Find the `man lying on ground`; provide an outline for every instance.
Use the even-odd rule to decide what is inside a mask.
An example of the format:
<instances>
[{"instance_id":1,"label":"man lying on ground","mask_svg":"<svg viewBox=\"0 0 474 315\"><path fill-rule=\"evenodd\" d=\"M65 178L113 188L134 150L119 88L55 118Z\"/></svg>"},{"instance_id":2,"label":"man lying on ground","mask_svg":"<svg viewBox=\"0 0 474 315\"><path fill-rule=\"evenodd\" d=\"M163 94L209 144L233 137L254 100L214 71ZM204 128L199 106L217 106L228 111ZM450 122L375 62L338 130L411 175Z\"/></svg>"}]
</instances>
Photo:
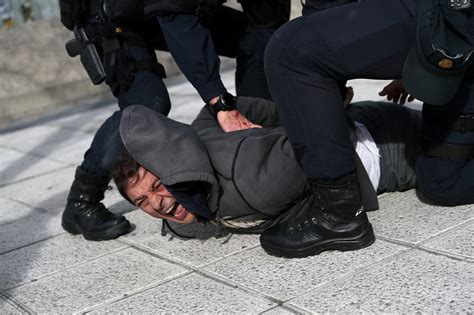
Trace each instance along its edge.
<instances>
[{"instance_id":1,"label":"man lying on ground","mask_svg":"<svg viewBox=\"0 0 474 315\"><path fill-rule=\"evenodd\" d=\"M263 128L242 130L227 133L223 131L207 108L203 108L191 126L177 122L147 108L139 105L128 107L122 114L120 132L125 148L116 164L113 175L117 188L127 200L154 217L185 224L197 220L212 222L243 231L259 233L270 227L295 217L313 201L307 197L307 180L294 155L293 149L280 122L276 108L271 101L240 97L237 102L238 111ZM353 131L353 143L361 162L358 169L361 183L364 206L368 210L377 208L376 193L408 190L415 187L414 167L417 148L417 140L420 122L420 113L401 106L387 103L364 102L353 104L348 110L348 123ZM295 221L295 229L301 228L301 224L322 224L315 218L307 218L300 222ZM360 217L367 219L364 211Z\"/></svg>"}]
</instances>

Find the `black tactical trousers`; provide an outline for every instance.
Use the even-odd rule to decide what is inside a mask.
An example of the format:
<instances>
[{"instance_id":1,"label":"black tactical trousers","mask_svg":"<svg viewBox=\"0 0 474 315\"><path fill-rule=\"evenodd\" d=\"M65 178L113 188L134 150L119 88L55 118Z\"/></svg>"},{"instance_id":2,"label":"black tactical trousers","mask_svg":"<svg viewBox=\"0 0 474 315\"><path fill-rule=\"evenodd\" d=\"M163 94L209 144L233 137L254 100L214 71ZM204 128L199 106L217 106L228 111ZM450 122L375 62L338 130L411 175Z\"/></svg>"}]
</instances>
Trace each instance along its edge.
<instances>
[{"instance_id":1,"label":"black tactical trousers","mask_svg":"<svg viewBox=\"0 0 474 315\"><path fill-rule=\"evenodd\" d=\"M148 107L165 115L170 112L171 104L166 87L161 77L150 71L144 70L136 72L128 90L123 90L117 89L114 93L118 100L119 110L112 114L101 126L96 133L94 137L90 148L86 151L82 165L83 170L91 175L98 176L108 176L112 168L118 154L122 150L123 146L119 132L119 127L121 115L121 111L130 105L139 104ZM149 53L146 49L139 47L130 47L129 52L136 61L151 59Z\"/></svg>"},{"instance_id":2,"label":"black tactical trousers","mask_svg":"<svg viewBox=\"0 0 474 315\"><path fill-rule=\"evenodd\" d=\"M451 206L463 204L470 204L474 203L474 160L468 160L427 156L419 154L417 158L416 169L417 183L417 187L420 192L437 204ZM439 143L448 143L466 145L474 145L474 132L460 132L451 130L435 125L427 120L422 122L422 128L421 135ZM424 104L424 111L429 110L439 111L445 117L455 114L474 114L474 91L473 87L462 86L454 98L449 104L442 106L436 106Z\"/></svg>"},{"instance_id":3,"label":"black tactical trousers","mask_svg":"<svg viewBox=\"0 0 474 315\"><path fill-rule=\"evenodd\" d=\"M265 58L265 68L271 94L280 111L282 119L299 162L310 179L332 180L355 171L354 150L349 139L349 133L342 99L337 82L358 78L387 79L400 78L403 65L415 32L416 9L415 0L389 0L385 1L371 0L364 0L356 3L347 4L298 18L287 23L276 32L267 46Z\"/></svg>"},{"instance_id":4,"label":"black tactical trousers","mask_svg":"<svg viewBox=\"0 0 474 315\"><path fill-rule=\"evenodd\" d=\"M346 118L337 82L358 78L379 79L400 79L404 63L414 37L417 8L415 0L362 0L357 3L348 4L293 20L278 30L268 44L265 57L265 68L271 94L280 110L282 119L299 162L310 179L336 179L355 170L353 149L349 140ZM438 203L449 204L474 203L474 162L418 155L416 167L417 185L424 195ZM456 98L443 108L447 112L474 113L474 95L471 90L461 89ZM474 144L473 132L461 134L445 130L429 130L423 122L423 133L459 144Z\"/></svg>"}]
</instances>

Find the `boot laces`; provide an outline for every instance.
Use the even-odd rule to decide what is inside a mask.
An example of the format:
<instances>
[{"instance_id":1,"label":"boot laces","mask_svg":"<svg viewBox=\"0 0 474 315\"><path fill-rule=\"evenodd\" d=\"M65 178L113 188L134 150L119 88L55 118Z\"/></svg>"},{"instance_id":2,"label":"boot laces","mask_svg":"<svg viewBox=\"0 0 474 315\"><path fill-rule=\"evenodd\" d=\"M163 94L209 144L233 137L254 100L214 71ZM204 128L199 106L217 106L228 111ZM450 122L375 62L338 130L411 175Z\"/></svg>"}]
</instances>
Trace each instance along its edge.
<instances>
[{"instance_id":1,"label":"boot laces","mask_svg":"<svg viewBox=\"0 0 474 315\"><path fill-rule=\"evenodd\" d=\"M319 193L309 183L305 186L304 193L304 197L308 202L311 210L298 217L294 218L290 218L288 226L288 230L291 234L299 232L304 229L308 228L312 225L316 225L318 223L317 216L315 212L316 209L320 209L324 215L324 207L322 206L321 197Z\"/></svg>"},{"instance_id":2,"label":"boot laces","mask_svg":"<svg viewBox=\"0 0 474 315\"><path fill-rule=\"evenodd\" d=\"M95 218L97 219L101 219L106 217L112 214L103 204L99 202L99 203L88 204L90 205L84 213L86 216Z\"/></svg>"}]
</instances>

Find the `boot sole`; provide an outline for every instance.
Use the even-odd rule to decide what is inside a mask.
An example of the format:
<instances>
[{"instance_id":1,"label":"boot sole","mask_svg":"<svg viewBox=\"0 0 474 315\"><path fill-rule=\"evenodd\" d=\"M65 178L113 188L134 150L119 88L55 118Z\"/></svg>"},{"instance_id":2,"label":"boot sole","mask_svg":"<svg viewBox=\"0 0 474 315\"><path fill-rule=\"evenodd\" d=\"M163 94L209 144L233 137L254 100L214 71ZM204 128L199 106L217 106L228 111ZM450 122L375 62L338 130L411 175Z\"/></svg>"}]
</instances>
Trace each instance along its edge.
<instances>
[{"instance_id":1,"label":"boot sole","mask_svg":"<svg viewBox=\"0 0 474 315\"><path fill-rule=\"evenodd\" d=\"M319 243L313 246L300 249L285 249L280 247L276 247L266 244L261 244L262 247L268 254L279 257L294 258L302 258L317 255L324 251L330 250L349 251L361 249L369 246L375 242L375 235L374 235L372 226L369 222L369 227L360 235L354 238L348 239L332 239L328 240L323 243Z\"/></svg>"},{"instance_id":2,"label":"boot sole","mask_svg":"<svg viewBox=\"0 0 474 315\"><path fill-rule=\"evenodd\" d=\"M100 241L114 239L120 236L128 233L133 230L133 226L127 221L123 221L123 222L103 231L93 232L88 232L81 229L80 226L73 222L67 220L63 220L62 225L63 229L70 233L74 235L82 234L85 239L92 241Z\"/></svg>"}]
</instances>

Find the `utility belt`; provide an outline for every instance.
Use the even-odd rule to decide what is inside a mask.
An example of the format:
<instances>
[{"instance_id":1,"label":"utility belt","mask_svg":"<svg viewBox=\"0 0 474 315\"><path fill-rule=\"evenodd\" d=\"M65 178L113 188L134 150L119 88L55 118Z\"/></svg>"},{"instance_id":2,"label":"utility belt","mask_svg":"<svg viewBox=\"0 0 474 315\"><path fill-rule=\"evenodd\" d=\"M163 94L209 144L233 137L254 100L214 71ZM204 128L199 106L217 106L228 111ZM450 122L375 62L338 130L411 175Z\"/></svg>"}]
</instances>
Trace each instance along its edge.
<instances>
[{"instance_id":1,"label":"utility belt","mask_svg":"<svg viewBox=\"0 0 474 315\"><path fill-rule=\"evenodd\" d=\"M426 108L423 112L423 121L428 124L437 127L447 129L461 133L474 131L474 114L448 115L444 113L438 113L432 110L426 110Z\"/></svg>"},{"instance_id":2,"label":"utility belt","mask_svg":"<svg viewBox=\"0 0 474 315\"><path fill-rule=\"evenodd\" d=\"M426 156L439 157L449 159L466 160L470 160L474 159L474 145L465 145L449 143L441 143L427 137L421 136L419 143L419 149L420 153Z\"/></svg>"},{"instance_id":3,"label":"utility belt","mask_svg":"<svg viewBox=\"0 0 474 315\"><path fill-rule=\"evenodd\" d=\"M71 57L80 56L81 62L86 70L92 82L97 85L105 81L111 88L113 92L118 88L127 89L133 80L134 74L138 71L148 70L153 72L164 79L166 76L165 68L157 61L155 53L149 47L142 37L128 30L118 26L111 22L104 22L102 23L89 23L84 27L76 26L74 30L75 38L66 44L66 49ZM129 50L131 46L142 47L150 51L151 59L136 61L130 54Z\"/></svg>"},{"instance_id":4,"label":"utility belt","mask_svg":"<svg viewBox=\"0 0 474 315\"><path fill-rule=\"evenodd\" d=\"M449 159L466 160L474 159L474 144L457 144L445 142L441 142L424 135L421 135L419 141L419 152L424 155ZM425 108L423 111L423 123L436 128L441 128L460 133L470 132L474 132L474 114L469 114L451 115L444 113L440 113L431 109Z\"/></svg>"}]
</instances>

